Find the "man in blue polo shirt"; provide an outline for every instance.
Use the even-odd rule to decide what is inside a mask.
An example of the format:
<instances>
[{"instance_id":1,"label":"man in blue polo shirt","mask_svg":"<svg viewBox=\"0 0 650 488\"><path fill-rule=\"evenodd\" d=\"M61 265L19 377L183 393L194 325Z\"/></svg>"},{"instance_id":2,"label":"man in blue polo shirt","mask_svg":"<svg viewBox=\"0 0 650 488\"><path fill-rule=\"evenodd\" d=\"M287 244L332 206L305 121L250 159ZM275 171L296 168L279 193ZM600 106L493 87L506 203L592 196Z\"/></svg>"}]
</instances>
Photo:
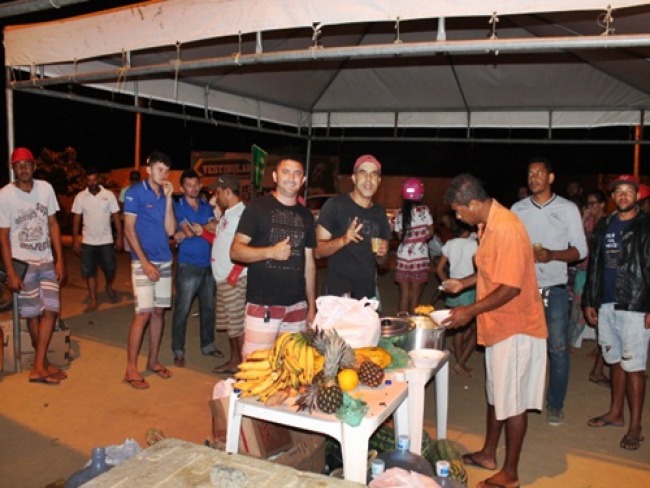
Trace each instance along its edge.
<instances>
[{"instance_id":1,"label":"man in blue polo shirt","mask_svg":"<svg viewBox=\"0 0 650 488\"><path fill-rule=\"evenodd\" d=\"M137 359L146 327L150 326L147 370L164 379L171 378L172 373L159 362L159 351L164 325L164 312L171 304L172 255L169 244L169 238L176 229L176 220L174 216L172 199L173 185L167 180L172 161L165 153L153 152L147 160L147 179L130 187L125 194L124 216L125 234L131 249L132 267L132 280L135 298L135 317L130 327L127 350L127 367L124 381L137 390L149 388L149 384L138 371Z\"/></svg>"},{"instance_id":2,"label":"man in blue polo shirt","mask_svg":"<svg viewBox=\"0 0 650 488\"><path fill-rule=\"evenodd\" d=\"M211 244L200 235L195 235L194 228L195 224L200 224L201 228L213 232L216 226L216 220L211 206L200 198L201 183L197 173L190 169L181 174L180 182L183 195L174 205L174 210L179 229L174 236L178 246L178 258L172 327L172 347L175 367L185 367L185 345L187 320L192 302L198 295L200 324L200 345L202 354L223 357L222 353L215 347L215 283L211 269Z\"/></svg>"}]
</instances>

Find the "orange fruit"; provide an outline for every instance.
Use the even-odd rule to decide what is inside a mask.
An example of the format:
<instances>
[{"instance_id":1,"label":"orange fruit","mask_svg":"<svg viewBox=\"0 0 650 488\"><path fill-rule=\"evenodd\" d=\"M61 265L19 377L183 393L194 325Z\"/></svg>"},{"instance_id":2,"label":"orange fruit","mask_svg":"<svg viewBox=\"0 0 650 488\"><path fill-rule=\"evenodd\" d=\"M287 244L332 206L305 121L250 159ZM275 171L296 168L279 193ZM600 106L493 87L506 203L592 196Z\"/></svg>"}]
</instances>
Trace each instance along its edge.
<instances>
[{"instance_id":1,"label":"orange fruit","mask_svg":"<svg viewBox=\"0 0 650 488\"><path fill-rule=\"evenodd\" d=\"M337 377L339 385L342 391L350 391L355 389L359 384L359 379L357 371L353 369L347 368L348 369L343 369L339 372Z\"/></svg>"}]
</instances>

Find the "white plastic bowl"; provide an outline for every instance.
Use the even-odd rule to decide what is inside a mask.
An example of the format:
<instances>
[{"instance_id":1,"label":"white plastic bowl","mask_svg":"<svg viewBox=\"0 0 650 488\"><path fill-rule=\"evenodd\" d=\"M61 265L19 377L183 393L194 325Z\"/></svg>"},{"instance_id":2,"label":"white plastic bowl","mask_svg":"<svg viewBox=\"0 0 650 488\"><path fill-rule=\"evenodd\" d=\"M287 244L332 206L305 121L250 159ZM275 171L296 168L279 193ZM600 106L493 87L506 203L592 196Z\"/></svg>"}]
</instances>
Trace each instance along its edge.
<instances>
[{"instance_id":1,"label":"white plastic bowl","mask_svg":"<svg viewBox=\"0 0 650 488\"><path fill-rule=\"evenodd\" d=\"M438 325L442 325L442 322L450 315L451 311L450 309L443 309L441 310L436 310L433 312L429 314L430 318Z\"/></svg>"},{"instance_id":2,"label":"white plastic bowl","mask_svg":"<svg viewBox=\"0 0 650 488\"><path fill-rule=\"evenodd\" d=\"M435 368L444 357L446 352L440 350L432 349L417 349L411 351L408 353L412 360L414 364L417 368L428 369Z\"/></svg>"}]
</instances>

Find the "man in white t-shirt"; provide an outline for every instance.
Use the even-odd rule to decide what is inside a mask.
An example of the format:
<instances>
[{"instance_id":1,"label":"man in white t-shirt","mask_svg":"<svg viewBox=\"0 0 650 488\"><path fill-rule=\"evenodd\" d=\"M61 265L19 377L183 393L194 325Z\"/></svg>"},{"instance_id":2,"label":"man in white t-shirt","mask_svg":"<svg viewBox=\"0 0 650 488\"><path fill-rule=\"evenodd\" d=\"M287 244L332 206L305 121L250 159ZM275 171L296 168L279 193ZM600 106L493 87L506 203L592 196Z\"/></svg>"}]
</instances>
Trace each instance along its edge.
<instances>
[{"instance_id":1,"label":"man in white t-shirt","mask_svg":"<svg viewBox=\"0 0 650 488\"><path fill-rule=\"evenodd\" d=\"M76 195L72 206L73 220L73 248L74 252L81 255L81 273L87 284L89 295L89 305L84 309L84 313L91 312L97 309L97 267L101 268L106 281L105 290L111 303L116 303L118 297L112 287L116 271L116 259L115 250L121 250L123 241L119 206L114 194L99 184L99 171L95 168L87 168L86 173L87 188ZM115 227L116 237L114 242L111 225L111 221ZM79 233L83 217L82 240L79 239Z\"/></svg>"},{"instance_id":2,"label":"man in white t-shirt","mask_svg":"<svg viewBox=\"0 0 650 488\"><path fill-rule=\"evenodd\" d=\"M15 179L0 190L0 244L3 262L7 273L7 286L18 294L18 304L21 318L26 319L35 354L33 366L29 374L29 382L56 385L67 378L66 373L48 362L47 352L60 308L60 285L66 276L59 227L56 217L59 208L53 188L49 183L33 178L36 164L30 149L19 147L12 152L11 161ZM19 276L13 268L12 258L27 262L29 266L24 277Z\"/></svg>"}]
</instances>

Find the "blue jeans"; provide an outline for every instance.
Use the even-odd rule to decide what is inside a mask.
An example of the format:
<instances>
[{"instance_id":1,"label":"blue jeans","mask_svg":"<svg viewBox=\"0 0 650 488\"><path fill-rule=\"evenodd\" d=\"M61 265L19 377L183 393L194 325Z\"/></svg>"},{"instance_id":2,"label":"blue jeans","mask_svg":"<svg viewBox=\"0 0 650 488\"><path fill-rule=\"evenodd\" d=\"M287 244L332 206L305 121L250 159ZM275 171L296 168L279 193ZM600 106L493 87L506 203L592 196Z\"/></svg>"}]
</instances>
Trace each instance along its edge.
<instances>
[{"instance_id":1,"label":"blue jeans","mask_svg":"<svg viewBox=\"0 0 650 488\"><path fill-rule=\"evenodd\" d=\"M183 356L185 347L186 329L188 316L194 298L198 295L199 305L200 327L200 342L202 353L207 354L215 350L214 342L215 336L215 293L216 285L212 274L211 267L199 267L189 264L179 263L176 272L176 285L173 309L172 332L172 351L177 356Z\"/></svg>"},{"instance_id":2,"label":"blue jeans","mask_svg":"<svg viewBox=\"0 0 650 488\"><path fill-rule=\"evenodd\" d=\"M547 348L550 366L549 383L546 398L546 408L562 409L568 388L570 357L569 322L569 304L567 288L558 287L544 288L543 295L545 307L545 314L548 331Z\"/></svg>"}]
</instances>

